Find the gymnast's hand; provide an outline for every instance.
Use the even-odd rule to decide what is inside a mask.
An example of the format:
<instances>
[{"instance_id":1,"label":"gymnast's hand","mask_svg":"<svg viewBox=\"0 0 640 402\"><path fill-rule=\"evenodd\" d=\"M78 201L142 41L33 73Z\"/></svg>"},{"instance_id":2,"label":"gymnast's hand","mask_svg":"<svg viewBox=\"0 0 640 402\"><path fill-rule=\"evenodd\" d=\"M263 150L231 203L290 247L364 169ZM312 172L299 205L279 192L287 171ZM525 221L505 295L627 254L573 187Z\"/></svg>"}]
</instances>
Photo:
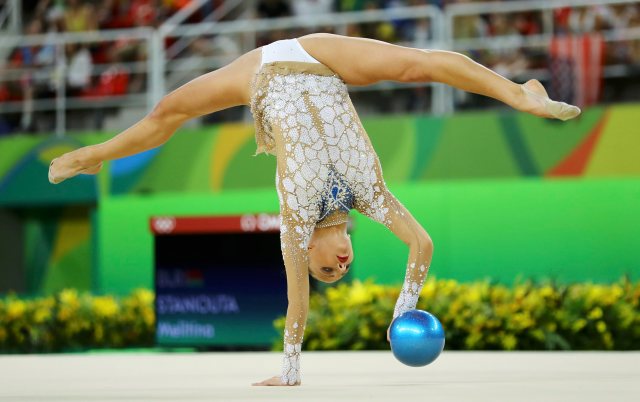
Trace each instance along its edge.
<instances>
[{"instance_id":1,"label":"gymnast's hand","mask_svg":"<svg viewBox=\"0 0 640 402\"><path fill-rule=\"evenodd\" d=\"M263 381L251 384L254 386L293 386L300 385L300 383L299 383L292 385L282 383L281 377L279 376L274 376Z\"/></svg>"},{"instance_id":2,"label":"gymnast's hand","mask_svg":"<svg viewBox=\"0 0 640 402\"><path fill-rule=\"evenodd\" d=\"M554 101L550 99L545 89L538 80L532 79L524 84L520 85L523 97L517 108L520 110L542 117L559 119L565 121L576 117L582 112L578 107L562 102Z\"/></svg>"}]
</instances>

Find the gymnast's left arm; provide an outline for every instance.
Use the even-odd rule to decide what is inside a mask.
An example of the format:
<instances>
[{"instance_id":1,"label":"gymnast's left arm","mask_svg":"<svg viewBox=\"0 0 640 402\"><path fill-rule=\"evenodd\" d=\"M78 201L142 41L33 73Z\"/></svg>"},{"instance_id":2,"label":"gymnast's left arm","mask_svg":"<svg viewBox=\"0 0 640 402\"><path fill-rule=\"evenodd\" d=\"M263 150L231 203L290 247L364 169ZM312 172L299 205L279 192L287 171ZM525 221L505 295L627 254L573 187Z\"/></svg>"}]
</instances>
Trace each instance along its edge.
<instances>
[{"instance_id":1,"label":"gymnast's left arm","mask_svg":"<svg viewBox=\"0 0 640 402\"><path fill-rule=\"evenodd\" d=\"M295 232L295 228L281 227L281 240L287 280L287 290L288 304L284 334L284 352L281 376L276 376L252 385L264 385L268 386L281 385L301 385L300 359L302 343L307 319L309 303L309 288L308 255L305 244Z\"/></svg>"},{"instance_id":2,"label":"gymnast's left arm","mask_svg":"<svg viewBox=\"0 0 640 402\"><path fill-rule=\"evenodd\" d=\"M281 222L280 226L281 248L286 272L288 304L284 334L284 352L281 376L276 376L252 385L301 385L301 374L300 363L302 343L307 319L309 304L309 275L308 244L315 226L315 220L302 217L300 211L304 207L296 202L291 205L291 197L282 196L284 190L280 185L281 180L277 180L277 188L281 205L280 210Z\"/></svg>"}]
</instances>

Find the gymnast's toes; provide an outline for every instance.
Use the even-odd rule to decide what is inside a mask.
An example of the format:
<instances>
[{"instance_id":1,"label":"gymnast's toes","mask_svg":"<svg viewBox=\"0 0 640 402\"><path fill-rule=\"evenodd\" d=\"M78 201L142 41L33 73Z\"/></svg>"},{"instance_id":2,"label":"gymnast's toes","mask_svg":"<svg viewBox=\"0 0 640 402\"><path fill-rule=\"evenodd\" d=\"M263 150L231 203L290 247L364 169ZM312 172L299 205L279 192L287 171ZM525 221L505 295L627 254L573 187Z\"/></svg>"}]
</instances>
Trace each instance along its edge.
<instances>
[{"instance_id":1,"label":"gymnast's toes","mask_svg":"<svg viewBox=\"0 0 640 402\"><path fill-rule=\"evenodd\" d=\"M50 164L48 172L48 179L51 184L57 184L62 180L57 180L59 179L54 173L54 166L53 166L57 159L53 159Z\"/></svg>"},{"instance_id":2,"label":"gymnast's toes","mask_svg":"<svg viewBox=\"0 0 640 402\"><path fill-rule=\"evenodd\" d=\"M568 104L563 102L549 101L547 108L552 117L556 118L560 120L565 121L577 117L581 112L580 108L576 106Z\"/></svg>"}]
</instances>

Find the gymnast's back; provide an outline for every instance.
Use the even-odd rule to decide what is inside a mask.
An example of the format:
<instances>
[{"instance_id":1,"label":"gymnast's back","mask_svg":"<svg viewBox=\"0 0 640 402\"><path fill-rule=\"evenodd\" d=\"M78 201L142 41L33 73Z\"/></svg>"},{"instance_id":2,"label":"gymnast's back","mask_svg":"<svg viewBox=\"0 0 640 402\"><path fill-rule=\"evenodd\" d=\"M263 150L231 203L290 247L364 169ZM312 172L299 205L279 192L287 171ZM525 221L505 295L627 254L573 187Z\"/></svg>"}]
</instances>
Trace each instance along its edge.
<instances>
[{"instance_id":1,"label":"gymnast's back","mask_svg":"<svg viewBox=\"0 0 640 402\"><path fill-rule=\"evenodd\" d=\"M349 98L346 85L340 77L328 67L308 54L296 39L278 41L263 47L261 65L252 81L250 107L255 120L257 151L274 154L278 162L276 181L284 224L293 225L297 231L309 232L315 225L304 225L300 222L311 222L323 226L344 222L349 209L354 208L384 224L386 212L384 194L386 190L377 156Z\"/></svg>"}]
</instances>

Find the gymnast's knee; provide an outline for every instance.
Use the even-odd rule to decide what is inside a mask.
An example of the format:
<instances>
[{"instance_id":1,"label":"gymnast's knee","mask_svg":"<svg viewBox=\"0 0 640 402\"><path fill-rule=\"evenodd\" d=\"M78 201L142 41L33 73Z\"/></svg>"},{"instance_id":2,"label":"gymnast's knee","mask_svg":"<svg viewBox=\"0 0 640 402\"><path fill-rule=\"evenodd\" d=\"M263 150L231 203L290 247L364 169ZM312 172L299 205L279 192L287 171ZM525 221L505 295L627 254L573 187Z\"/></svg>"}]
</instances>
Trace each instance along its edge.
<instances>
[{"instance_id":1,"label":"gymnast's knee","mask_svg":"<svg viewBox=\"0 0 640 402\"><path fill-rule=\"evenodd\" d=\"M409 48L404 52L402 57L398 60L400 73L399 74L399 81L408 83L429 82L433 79L429 73L431 61L431 56L429 51L418 49Z\"/></svg>"}]
</instances>

